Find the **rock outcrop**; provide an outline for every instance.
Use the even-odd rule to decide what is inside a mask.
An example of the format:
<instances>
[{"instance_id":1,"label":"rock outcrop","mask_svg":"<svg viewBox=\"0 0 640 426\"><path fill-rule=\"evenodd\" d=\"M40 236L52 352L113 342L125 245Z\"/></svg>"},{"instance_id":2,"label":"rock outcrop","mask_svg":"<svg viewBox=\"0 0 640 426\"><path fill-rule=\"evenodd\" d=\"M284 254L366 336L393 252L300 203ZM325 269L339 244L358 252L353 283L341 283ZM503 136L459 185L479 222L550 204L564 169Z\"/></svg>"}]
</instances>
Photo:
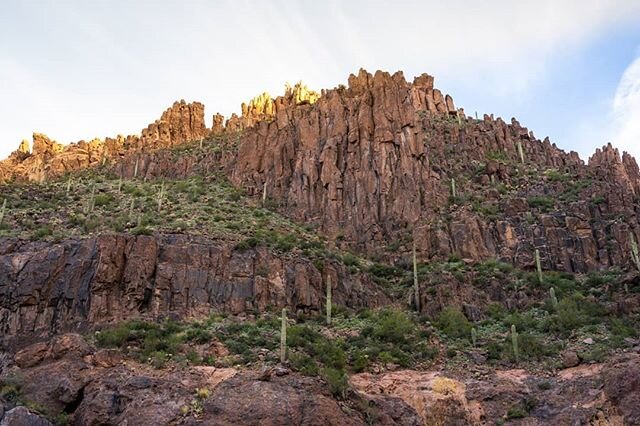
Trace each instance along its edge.
<instances>
[{"instance_id":1,"label":"rock outcrop","mask_svg":"<svg viewBox=\"0 0 640 426\"><path fill-rule=\"evenodd\" d=\"M29 152L28 143L22 142L17 150L7 159L0 162L0 183L13 180L37 182L57 177L66 173L115 161L128 154L172 146L208 137L210 131L205 125L203 104L196 102L187 104L184 100L175 103L162 114L161 118L142 130L142 136L117 136L116 138L96 139L63 145L51 140L45 135L38 133L33 134L32 152Z\"/></svg>"},{"instance_id":2,"label":"rock outcrop","mask_svg":"<svg viewBox=\"0 0 640 426\"><path fill-rule=\"evenodd\" d=\"M49 343L40 342L24 347L15 355L15 359L26 359L25 354L41 354L41 346L47 346L46 356L38 356L0 372L0 381L9 377L20 390L20 396L34 406L45 407L49 414L62 413L71 424L114 424L133 423L143 425L183 424L242 425L319 425L323 424L350 425L480 425L506 421L521 424L556 424L633 425L639 422L638 383L639 354L632 352L615 357L606 363L587 365L539 375L522 369L499 369L479 375L464 371L457 375L435 369L430 371L400 370L378 374L364 373L351 376L349 393L340 401L333 397L326 382L318 377L306 377L285 369L285 374L266 377L258 369L179 365L159 370L123 355L119 350L109 350L120 357L105 365L103 352L84 342L79 335L59 335ZM16 407L0 397L0 425L30 424L49 425L48 421L24 407Z\"/></svg>"},{"instance_id":3,"label":"rock outcrop","mask_svg":"<svg viewBox=\"0 0 640 426\"><path fill-rule=\"evenodd\" d=\"M266 93L243 105L241 116L234 115L225 122L221 115L214 116L212 130L206 129L202 104L177 103L163 114L162 118L144 130L141 138L131 137L70 145L56 155L41 142L25 160L9 159L0 165L0 179L21 178L37 180L85 167L115 161L114 170L118 175L166 178L221 172L250 195L261 195L264 191L281 206L280 212L300 222L316 223L323 234L351 249L397 261L409 254L411 240L416 242L419 259L445 259L452 255L473 260L496 258L524 268L533 268L533 253L538 249L544 269L580 272L630 265L629 232L640 241L640 173L636 161L625 152L622 156L610 146L598 151L586 166L575 152L565 153L547 139L540 140L513 118L509 123L487 114L480 120L469 117L454 105L453 99L434 87L434 78L424 73L409 83L400 72L391 75L380 71L372 75L363 70L349 77L348 86L316 93L299 84L287 88L285 95L273 99ZM207 137L215 142L195 152L177 153L158 149ZM399 248L385 251L391 243Z\"/></svg>"},{"instance_id":4,"label":"rock outcrop","mask_svg":"<svg viewBox=\"0 0 640 426\"><path fill-rule=\"evenodd\" d=\"M587 168L574 152L566 154L546 139L542 142L514 119L508 124L491 116L477 121L456 110L450 97L433 88L433 78L425 74L408 83L402 75L377 72L374 76L363 71L349 78L349 87L328 91L315 103L276 111L275 120L259 122L243 134L235 163L229 172L232 182L249 190L266 186L269 196L280 201L284 213L302 222L310 221L319 224L324 233L364 252L375 253L390 241L415 240L421 258L446 258L451 255L472 259L497 258L527 268L532 266L534 249L541 251L544 268L580 272L629 263L628 232L632 228L638 234L637 200L640 196L637 163L627 154L622 161L617 153L597 154ZM563 176L564 181L551 185L539 170L550 170ZM534 203L538 200L560 205L559 211L548 212ZM493 218L481 213L484 204L497 212ZM457 186L456 197L452 197L452 179ZM625 221L609 221L616 215L624 217ZM583 193L570 199L578 186Z\"/></svg>"},{"instance_id":5,"label":"rock outcrop","mask_svg":"<svg viewBox=\"0 0 640 426\"><path fill-rule=\"evenodd\" d=\"M322 274L310 260L293 256L278 257L264 248L240 251L206 239L181 235L141 236L120 235L116 234L81 240L67 240L61 244L33 243L5 240L0 242L0 330L4 336L42 331L49 332L120 321L140 317L155 319L169 316L184 317L204 317L215 311L237 314L261 312L266 310L287 307L293 312L318 311L324 306L324 274L331 274L336 285L333 295L334 303L355 308L380 305L387 300L365 274L352 275L338 262L326 262Z\"/></svg>"},{"instance_id":6,"label":"rock outcrop","mask_svg":"<svg viewBox=\"0 0 640 426\"><path fill-rule=\"evenodd\" d=\"M204 138L208 135L209 131L205 125L204 114L204 105L198 102L187 104L183 99L179 102L176 102L162 114L161 118L148 126L141 134L140 143L144 149L148 149L176 145Z\"/></svg>"}]
</instances>

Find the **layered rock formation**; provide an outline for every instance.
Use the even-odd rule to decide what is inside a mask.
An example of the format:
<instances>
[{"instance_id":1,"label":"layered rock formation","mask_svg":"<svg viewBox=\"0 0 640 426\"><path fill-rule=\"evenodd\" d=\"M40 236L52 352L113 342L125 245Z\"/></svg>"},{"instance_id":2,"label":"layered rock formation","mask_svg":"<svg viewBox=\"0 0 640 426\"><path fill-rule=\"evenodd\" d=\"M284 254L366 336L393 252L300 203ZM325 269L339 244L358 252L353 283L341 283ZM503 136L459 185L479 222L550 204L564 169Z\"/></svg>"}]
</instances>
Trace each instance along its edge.
<instances>
[{"instance_id":1,"label":"layered rock formation","mask_svg":"<svg viewBox=\"0 0 640 426\"><path fill-rule=\"evenodd\" d=\"M411 239L416 241L420 259L442 259L454 255L473 260L496 257L524 268L533 267L533 254L538 248L544 268L580 272L630 264L629 231L640 241L639 209L640 177L636 161L625 152L622 157L611 146L597 152L586 166L574 152L564 153L547 139L540 140L513 118L510 123L485 115L482 120L472 119L456 108L451 97L434 88L434 78L424 73L409 84L401 73L378 72L372 75L363 70L349 77L349 86L323 91L322 97L300 84L288 88L284 96L273 99L266 93L243 105L241 117L233 116L225 122L221 115L214 116L212 130L205 129L202 104L175 103L159 120L144 130L142 138L107 139L104 143L72 145L51 158L37 150L22 162L12 158L0 168L0 176L36 179L118 158L114 171L123 176L132 176L136 170L147 178L184 176L222 170L238 186L243 187L248 194L262 194L265 188L268 197L278 201L282 213L299 221L318 224L323 233L352 249L391 258L408 253ZM152 149L200 139L217 134L221 142L212 151L209 144L202 152L180 154ZM385 254L384 248L391 243L401 248Z\"/></svg>"},{"instance_id":2,"label":"layered rock formation","mask_svg":"<svg viewBox=\"0 0 640 426\"><path fill-rule=\"evenodd\" d=\"M405 239L408 232L417 242L421 258L445 258L452 254L471 259L495 257L529 268L536 248L541 252L544 268L572 271L584 271L629 263L628 230L638 232L637 198L640 194L640 181L635 160L625 153L622 159L611 147L595 154L586 167L575 153L566 154L546 139L542 142L513 118L509 124L489 116L477 121L456 110L452 100L433 87L433 77L424 74L408 84L400 73L392 75L380 72L372 75L363 71L349 79L349 87L324 92L317 102L298 103L293 92L273 100L264 94L243 108L243 116L228 120L226 130L246 129L241 136L237 153L224 159L228 176L250 194L261 193L265 185L269 196L284 205L283 212L297 220L317 222L327 234L367 253L375 252L388 241ZM215 168L215 160L204 158L188 161L190 166L171 167L165 153L150 154L144 158L151 176L179 176ZM487 218L472 209L471 201L462 201L450 208L451 180L455 178L458 194L481 197L500 213L494 218ZM563 201L554 212L530 206L529 198L547 197L561 203L563 194L573 191L572 185L583 185L579 199ZM567 177L567 182L548 184L542 170L556 170ZM495 188L501 184L511 189L509 194L499 193ZM224 132L221 117L217 117L216 132ZM618 215L625 221L612 220Z\"/></svg>"},{"instance_id":3,"label":"layered rock formation","mask_svg":"<svg viewBox=\"0 0 640 426\"><path fill-rule=\"evenodd\" d=\"M237 160L229 175L236 184L250 188L261 188L265 185L270 196L281 201L287 214L298 220L319 223L325 233L370 254L388 243L412 233L422 258L445 258L452 254L471 259L496 257L523 267L532 265L534 250L540 250L545 268L581 272L629 262L627 231L638 229L637 202L640 182L635 161L626 154L624 162L611 148L596 154L587 168L575 153L564 153L547 139L540 141L514 119L509 124L489 116L480 121L471 119L455 109L452 99L433 88L433 79L426 75L416 78L413 84L407 83L401 73L391 75L381 72L371 75L362 71L349 79L349 87L325 92L317 103L279 112L272 122L262 121L245 133L239 146ZM570 181L585 183L585 190L578 199L563 203L559 211L548 212L528 203L531 198L551 197L551 204L561 201L563 193L571 191ZM451 199L453 179L460 196L476 196L500 212L497 217L488 219L472 209L472 199ZM539 173L550 168L568 177L566 183L551 187ZM503 195L495 189L499 184L512 190ZM607 222L608 218L620 214L624 221ZM591 201L601 198L605 201L595 205Z\"/></svg>"},{"instance_id":4,"label":"layered rock formation","mask_svg":"<svg viewBox=\"0 0 640 426\"><path fill-rule=\"evenodd\" d=\"M351 276L340 263L327 261L322 274L309 259L290 257L277 257L265 249L238 251L206 239L177 235L153 236L105 235L83 240L68 240L61 244L29 243L7 240L0 241L0 314L0 330L3 335L41 331L50 332L141 317L155 319L173 315L180 318L207 316L212 311L236 314L261 312L288 306L293 311L319 311L323 306L325 287L323 283L327 273L333 277L335 303L355 308L380 305L388 300L365 275Z\"/></svg>"},{"instance_id":5,"label":"layered rock formation","mask_svg":"<svg viewBox=\"0 0 640 426\"><path fill-rule=\"evenodd\" d=\"M66 173L115 161L128 154L167 147L204 138L211 132L205 125L203 104L196 102L188 104L182 100L165 111L160 118L143 130L141 136L119 136L102 140L80 141L65 146L50 140L45 134L33 133L33 151L29 153L28 144L23 141L17 150L7 159L0 162L0 182L7 182L13 180L39 182L57 177Z\"/></svg>"}]
</instances>

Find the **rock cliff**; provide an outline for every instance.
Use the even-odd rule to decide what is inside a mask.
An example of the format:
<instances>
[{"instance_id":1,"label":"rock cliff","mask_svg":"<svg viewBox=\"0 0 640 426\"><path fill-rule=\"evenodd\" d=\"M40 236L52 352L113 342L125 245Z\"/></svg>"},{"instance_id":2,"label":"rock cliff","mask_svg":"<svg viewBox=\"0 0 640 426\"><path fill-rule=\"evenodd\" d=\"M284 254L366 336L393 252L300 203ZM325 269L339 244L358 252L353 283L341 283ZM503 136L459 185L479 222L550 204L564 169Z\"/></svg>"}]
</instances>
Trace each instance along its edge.
<instances>
[{"instance_id":1,"label":"rock cliff","mask_svg":"<svg viewBox=\"0 0 640 426\"><path fill-rule=\"evenodd\" d=\"M104 235L82 240L67 240L60 244L35 243L7 240L0 241L0 328L3 335L27 334L33 332L54 332L122 321L135 318L157 319L167 317L205 317L212 312L225 312L231 314L251 314L288 307L294 312L320 311L324 305L324 276L332 274L335 285L333 299L335 303L355 308L379 306L389 300L364 274L352 276L341 263L327 261L321 273L309 259L292 256L277 256L265 249L241 251L207 239L178 235L150 236Z\"/></svg>"},{"instance_id":2,"label":"rock cliff","mask_svg":"<svg viewBox=\"0 0 640 426\"><path fill-rule=\"evenodd\" d=\"M480 121L455 108L452 98L433 87L433 77L425 74L408 83L401 74L361 72L349 78L349 86L324 91L320 98L299 86L274 99L262 94L243 107L243 115L225 120L216 114L211 132L215 149L196 154L184 152L178 157L166 150L132 151L114 166L117 174L131 178L136 170L147 178L176 178L222 170L234 184L257 196L264 194L278 202L282 213L298 221L318 224L323 233L351 249L396 260L410 251L410 242L415 239L420 259L445 259L453 255L471 260L497 258L524 268L532 268L534 251L538 248L544 269L582 272L630 263L629 232L640 238L639 216L640 176L635 159L608 146L596 152L586 165L574 152L566 153L546 139L540 140L514 119L508 122L486 115ZM198 139L204 132L199 125L191 136Z\"/></svg>"}]
</instances>

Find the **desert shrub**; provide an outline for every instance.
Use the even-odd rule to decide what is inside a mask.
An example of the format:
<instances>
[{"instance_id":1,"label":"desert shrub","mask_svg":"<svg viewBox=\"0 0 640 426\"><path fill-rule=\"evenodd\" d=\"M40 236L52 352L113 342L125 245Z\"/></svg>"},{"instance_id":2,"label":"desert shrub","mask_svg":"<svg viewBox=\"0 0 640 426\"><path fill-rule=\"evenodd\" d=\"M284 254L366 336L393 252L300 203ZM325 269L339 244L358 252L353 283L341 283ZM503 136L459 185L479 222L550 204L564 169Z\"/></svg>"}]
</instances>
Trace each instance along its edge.
<instances>
[{"instance_id":1,"label":"desert shrub","mask_svg":"<svg viewBox=\"0 0 640 426\"><path fill-rule=\"evenodd\" d=\"M112 203L114 199L113 195L109 194L99 194L95 196L94 201L94 205L97 207L102 207L107 206L111 203Z\"/></svg>"},{"instance_id":2,"label":"desert shrub","mask_svg":"<svg viewBox=\"0 0 640 426\"><path fill-rule=\"evenodd\" d=\"M531 208L537 208L543 211L547 211L553 208L555 204L553 198L546 196L532 196L527 199L528 203Z\"/></svg>"},{"instance_id":3,"label":"desert shrub","mask_svg":"<svg viewBox=\"0 0 640 426\"><path fill-rule=\"evenodd\" d=\"M385 309L378 312L373 325L370 329L366 329L363 333L370 333L376 339L383 342L400 344L407 342L407 338L415 335L416 327L414 323L409 318L406 313L398 310Z\"/></svg>"},{"instance_id":4,"label":"desert shrub","mask_svg":"<svg viewBox=\"0 0 640 426\"><path fill-rule=\"evenodd\" d=\"M329 386L329 389L333 396L340 399L345 399L348 388L348 379L344 371L342 370L331 368L326 368L322 370L322 376L327 382Z\"/></svg>"},{"instance_id":5,"label":"desert shrub","mask_svg":"<svg viewBox=\"0 0 640 426\"><path fill-rule=\"evenodd\" d=\"M462 312L456 307L451 306L444 309L437 317L435 323L436 327L448 336L452 338L465 338L469 336L472 328L471 324Z\"/></svg>"},{"instance_id":6,"label":"desert shrub","mask_svg":"<svg viewBox=\"0 0 640 426\"><path fill-rule=\"evenodd\" d=\"M235 249L239 251L245 251L255 247L259 245L260 241L255 237L249 237L235 245Z\"/></svg>"}]
</instances>

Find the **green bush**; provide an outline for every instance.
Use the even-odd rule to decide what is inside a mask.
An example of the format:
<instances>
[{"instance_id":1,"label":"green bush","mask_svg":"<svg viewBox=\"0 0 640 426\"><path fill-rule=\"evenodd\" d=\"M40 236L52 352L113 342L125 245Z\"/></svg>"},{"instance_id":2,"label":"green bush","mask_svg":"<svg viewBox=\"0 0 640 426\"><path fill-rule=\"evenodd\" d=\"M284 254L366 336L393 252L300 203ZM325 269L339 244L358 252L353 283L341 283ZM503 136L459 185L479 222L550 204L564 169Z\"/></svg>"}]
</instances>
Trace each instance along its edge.
<instances>
[{"instance_id":1,"label":"green bush","mask_svg":"<svg viewBox=\"0 0 640 426\"><path fill-rule=\"evenodd\" d=\"M108 205L113 202L114 198L113 195L109 194L99 194L95 196L94 201L94 205L97 207L103 207Z\"/></svg>"},{"instance_id":2,"label":"green bush","mask_svg":"<svg viewBox=\"0 0 640 426\"><path fill-rule=\"evenodd\" d=\"M435 323L436 327L448 336L452 338L469 338L472 326L472 325L461 311L455 307L451 306L444 309L437 317Z\"/></svg>"},{"instance_id":3,"label":"green bush","mask_svg":"<svg viewBox=\"0 0 640 426\"><path fill-rule=\"evenodd\" d=\"M331 368L326 368L322 370L322 376L327 382L329 386L330 391L334 397L341 399L345 399L348 388L348 379L344 371L342 370Z\"/></svg>"},{"instance_id":4,"label":"green bush","mask_svg":"<svg viewBox=\"0 0 640 426\"><path fill-rule=\"evenodd\" d=\"M408 337L415 335L416 327L404 311L385 309L378 312L373 327L368 331L376 339L383 342L397 344L406 343Z\"/></svg>"},{"instance_id":5,"label":"green bush","mask_svg":"<svg viewBox=\"0 0 640 426\"><path fill-rule=\"evenodd\" d=\"M360 266L360 262L358 258L354 255L350 253L347 253L342 256L342 261L345 265L349 267L350 266L358 267Z\"/></svg>"},{"instance_id":6,"label":"green bush","mask_svg":"<svg viewBox=\"0 0 640 426\"><path fill-rule=\"evenodd\" d=\"M238 243L235 247L236 250L241 251L245 251L255 247L259 245L260 241L255 237L250 237Z\"/></svg>"},{"instance_id":7,"label":"green bush","mask_svg":"<svg viewBox=\"0 0 640 426\"><path fill-rule=\"evenodd\" d=\"M553 198L546 196L533 196L528 198L528 203L531 208L537 208L543 211L547 211L553 208L555 204Z\"/></svg>"},{"instance_id":8,"label":"green bush","mask_svg":"<svg viewBox=\"0 0 640 426\"><path fill-rule=\"evenodd\" d=\"M602 316L606 313L604 308L595 303L589 301L577 292L570 297L563 298L558 304L556 310L556 314L552 319L550 326L551 330L566 334L573 330L583 326L600 322Z\"/></svg>"},{"instance_id":9,"label":"green bush","mask_svg":"<svg viewBox=\"0 0 640 426\"><path fill-rule=\"evenodd\" d=\"M293 369L299 372L304 375L309 376L317 376L319 373L319 369L317 364L312 357L304 353L292 352L289 356L289 360Z\"/></svg>"},{"instance_id":10,"label":"green bush","mask_svg":"<svg viewBox=\"0 0 640 426\"><path fill-rule=\"evenodd\" d=\"M32 236L34 240L39 240L47 237L52 235L52 229L50 225L44 225L40 227L33 233L33 235Z\"/></svg>"},{"instance_id":11,"label":"green bush","mask_svg":"<svg viewBox=\"0 0 640 426\"><path fill-rule=\"evenodd\" d=\"M511 407L510 407L507 412L507 418L510 419L518 419L527 417L527 412L519 405L515 405Z\"/></svg>"}]
</instances>

